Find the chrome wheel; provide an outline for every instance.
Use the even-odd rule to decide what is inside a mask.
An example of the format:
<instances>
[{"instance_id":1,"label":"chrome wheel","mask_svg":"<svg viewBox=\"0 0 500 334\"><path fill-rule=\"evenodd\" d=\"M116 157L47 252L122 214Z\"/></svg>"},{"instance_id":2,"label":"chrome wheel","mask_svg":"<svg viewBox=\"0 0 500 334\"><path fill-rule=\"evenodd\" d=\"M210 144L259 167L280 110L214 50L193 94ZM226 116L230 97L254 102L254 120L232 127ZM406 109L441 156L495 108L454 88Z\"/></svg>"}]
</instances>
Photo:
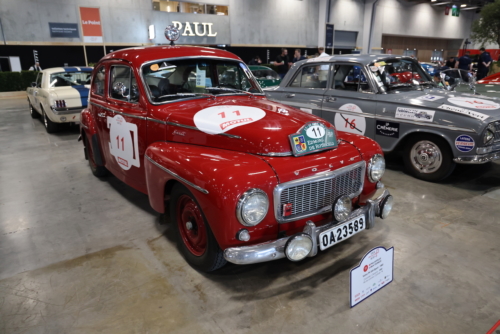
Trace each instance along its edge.
<instances>
[{"instance_id":1,"label":"chrome wheel","mask_svg":"<svg viewBox=\"0 0 500 334\"><path fill-rule=\"evenodd\" d=\"M414 144L410 152L410 159L413 166L421 173L427 174L436 172L440 168L443 161L443 156L439 146L430 141L424 140L423 141L419 141Z\"/></svg>"}]
</instances>

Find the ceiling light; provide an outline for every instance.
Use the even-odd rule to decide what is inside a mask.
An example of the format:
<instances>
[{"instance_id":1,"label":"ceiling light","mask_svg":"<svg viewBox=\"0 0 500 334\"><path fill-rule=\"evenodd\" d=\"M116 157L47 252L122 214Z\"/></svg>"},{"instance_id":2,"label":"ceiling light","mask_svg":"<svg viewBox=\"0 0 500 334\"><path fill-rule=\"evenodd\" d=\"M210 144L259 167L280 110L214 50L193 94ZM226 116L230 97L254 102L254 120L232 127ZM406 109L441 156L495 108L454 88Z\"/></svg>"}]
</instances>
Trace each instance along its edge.
<instances>
[{"instance_id":1,"label":"ceiling light","mask_svg":"<svg viewBox=\"0 0 500 334\"><path fill-rule=\"evenodd\" d=\"M438 0L431 0L431 2L436 2Z\"/></svg>"},{"instance_id":2,"label":"ceiling light","mask_svg":"<svg viewBox=\"0 0 500 334\"><path fill-rule=\"evenodd\" d=\"M461 4L460 8L461 6L462 8L468 6L465 4Z\"/></svg>"},{"instance_id":3,"label":"ceiling light","mask_svg":"<svg viewBox=\"0 0 500 334\"><path fill-rule=\"evenodd\" d=\"M440 2L432 5L437 6L448 4L451 2Z\"/></svg>"}]
</instances>

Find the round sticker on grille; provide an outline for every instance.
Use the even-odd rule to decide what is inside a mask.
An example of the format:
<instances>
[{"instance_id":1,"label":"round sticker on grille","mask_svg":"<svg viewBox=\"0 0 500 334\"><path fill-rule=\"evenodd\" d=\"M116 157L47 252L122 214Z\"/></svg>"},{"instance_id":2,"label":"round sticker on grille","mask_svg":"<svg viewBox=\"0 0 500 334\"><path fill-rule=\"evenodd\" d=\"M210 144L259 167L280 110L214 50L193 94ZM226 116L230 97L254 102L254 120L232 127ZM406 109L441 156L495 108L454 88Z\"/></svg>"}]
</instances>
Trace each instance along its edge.
<instances>
[{"instance_id":1,"label":"round sticker on grille","mask_svg":"<svg viewBox=\"0 0 500 334\"><path fill-rule=\"evenodd\" d=\"M473 139L473 138L468 135L461 135L457 137L455 141L455 145L458 150L462 152L470 152L475 147L475 143Z\"/></svg>"}]
</instances>

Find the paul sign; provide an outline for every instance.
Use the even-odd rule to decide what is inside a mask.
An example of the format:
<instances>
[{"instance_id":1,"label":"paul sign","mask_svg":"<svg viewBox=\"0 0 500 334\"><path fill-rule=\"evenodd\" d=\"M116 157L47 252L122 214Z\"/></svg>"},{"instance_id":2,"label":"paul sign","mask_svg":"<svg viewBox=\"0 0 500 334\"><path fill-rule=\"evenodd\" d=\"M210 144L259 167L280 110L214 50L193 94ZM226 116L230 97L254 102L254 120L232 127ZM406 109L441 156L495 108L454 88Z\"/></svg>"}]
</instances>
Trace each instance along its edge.
<instances>
[{"instance_id":1,"label":"paul sign","mask_svg":"<svg viewBox=\"0 0 500 334\"><path fill-rule=\"evenodd\" d=\"M212 32L212 29L213 23L202 23L196 22L188 23L190 22L185 22L184 30L183 31L182 36L204 36L213 37L217 36L217 32ZM182 23L178 21L172 21L173 25L180 31L182 31L183 27ZM199 30L201 25L203 29L201 33ZM193 25L194 29L194 33L193 34L193 29L191 25Z\"/></svg>"}]
</instances>

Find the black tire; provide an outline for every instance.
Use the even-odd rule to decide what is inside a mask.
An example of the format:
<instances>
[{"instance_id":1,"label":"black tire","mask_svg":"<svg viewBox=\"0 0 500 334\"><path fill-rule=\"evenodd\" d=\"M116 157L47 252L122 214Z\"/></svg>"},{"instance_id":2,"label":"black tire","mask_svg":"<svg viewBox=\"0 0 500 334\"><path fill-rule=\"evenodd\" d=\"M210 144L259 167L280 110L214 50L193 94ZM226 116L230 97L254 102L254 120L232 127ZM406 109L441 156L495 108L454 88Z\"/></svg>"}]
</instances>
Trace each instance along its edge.
<instances>
[{"instance_id":1,"label":"black tire","mask_svg":"<svg viewBox=\"0 0 500 334\"><path fill-rule=\"evenodd\" d=\"M104 177L108 175L108 170L103 166L99 166L95 163L92 149L88 140L86 136L84 136L84 146L85 156L88 161L89 161L89 165L93 175L97 177Z\"/></svg>"},{"instance_id":2,"label":"black tire","mask_svg":"<svg viewBox=\"0 0 500 334\"><path fill-rule=\"evenodd\" d=\"M35 110L30 102L29 103L29 108L30 114L33 119L37 119L40 118L40 114Z\"/></svg>"},{"instance_id":3,"label":"black tire","mask_svg":"<svg viewBox=\"0 0 500 334\"><path fill-rule=\"evenodd\" d=\"M51 121L46 114L43 108L44 107L41 107L42 115L42 120L47 132L49 134L57 132L59 129L59 124L56 123Z\"/></svg>"},{"instance_id":4,"label":"black tire","mask_svg":"<svg viewBox=\"0 0 500 334\"><path fill-rule=\"evenodd\" d=\"M403 154L403 159L408 172L415 177L425 181L436 182L443 180L451 174L457 165L453 160L453 154L446 140L435 135L429 134L419 134L410 138L405 147Z\"/></svg>"},{"instance_id":5,"label":"black tire","mask_svg":"<svg viewBox=\"0 0 500 334\"><path fill-rule=\"evenodd\" d=\"M198 203L190 191L182 184L178 183L173 188L171 193L169 206L171 219L173 225L178 239L178 246L181 253L188 263L196 269L205 272L210 272L218 269L222 267L227 263L223 256L223 252L220 248ZM204 229L206 238L206 243L203 252L198 253L193 249L188 237L185 235L188 229L180 228L181 224L184 225L184 218L194 212L186 209L189 205L199 212L198 217L190 217L190 221L194 221L190 230L194 231L189 233L200 233L202 225ZM193 216L197 216L196 212Z\"/></svg>"}]
</instances>

